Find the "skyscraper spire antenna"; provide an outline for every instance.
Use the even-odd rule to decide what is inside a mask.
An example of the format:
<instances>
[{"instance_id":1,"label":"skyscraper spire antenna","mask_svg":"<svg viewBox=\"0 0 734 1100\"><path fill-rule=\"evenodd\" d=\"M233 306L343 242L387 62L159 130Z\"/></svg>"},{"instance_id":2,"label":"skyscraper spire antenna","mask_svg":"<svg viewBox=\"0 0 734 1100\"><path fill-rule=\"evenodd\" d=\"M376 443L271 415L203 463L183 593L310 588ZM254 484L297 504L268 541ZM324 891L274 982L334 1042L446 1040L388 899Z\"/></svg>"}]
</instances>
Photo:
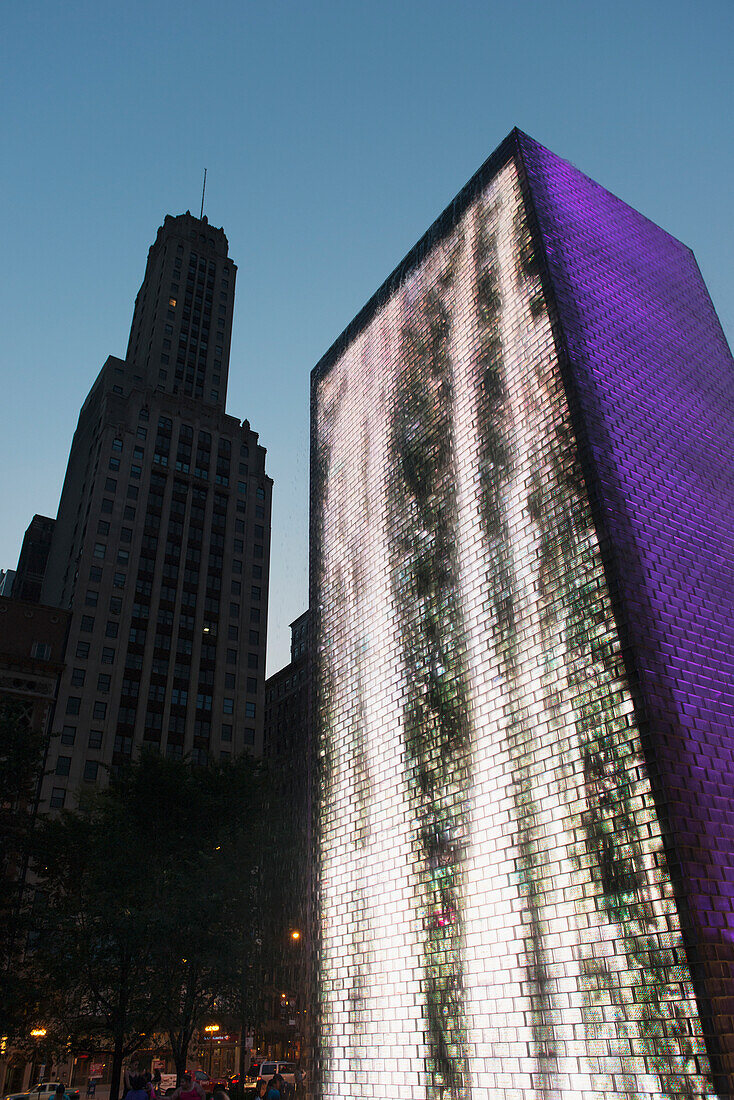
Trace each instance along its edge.
<instances>
[{"instance_id":1,"label":"skyscraper spire antenna","mask_svg":"<svg viewBox=\"0 0 734 1100\"><path fill-rule=\"evenodd\" d=\"M200 215L200 220L204 219L203 218L204 200L206 181L207 169L204 169L204 174L202 192L201 208Z\"/></svg>"}]
</instances>

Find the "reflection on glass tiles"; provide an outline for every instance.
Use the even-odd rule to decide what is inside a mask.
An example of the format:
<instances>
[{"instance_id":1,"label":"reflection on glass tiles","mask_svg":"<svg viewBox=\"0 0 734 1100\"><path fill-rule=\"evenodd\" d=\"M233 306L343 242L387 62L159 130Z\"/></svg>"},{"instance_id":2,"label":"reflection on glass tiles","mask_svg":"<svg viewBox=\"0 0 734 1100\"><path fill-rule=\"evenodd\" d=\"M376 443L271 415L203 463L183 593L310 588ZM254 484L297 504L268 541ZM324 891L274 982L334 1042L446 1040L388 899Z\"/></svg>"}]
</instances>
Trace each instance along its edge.
<instances>
[{"instance_id":1,"label":"reflection on glass tiles","mask_svg":"<svg viewBox=\"0 0 734 1100\"><path fill-rule=\"evenodd\" d=\"M559 358L557 305L541 284L543 265L516 155L509 155L480 181L449 224L426 238L416 259L383 290L376 308L343 339L314 376L314 569L312 599L318 638L314 705L318 730L318 1005L314 1076L322 1100L408 1097L418 1100L609 1096L700 1097L716 1095L648 768L639 704L625 658L597 526L564 384L567 363Z\"/></svg>"}]
</instances>

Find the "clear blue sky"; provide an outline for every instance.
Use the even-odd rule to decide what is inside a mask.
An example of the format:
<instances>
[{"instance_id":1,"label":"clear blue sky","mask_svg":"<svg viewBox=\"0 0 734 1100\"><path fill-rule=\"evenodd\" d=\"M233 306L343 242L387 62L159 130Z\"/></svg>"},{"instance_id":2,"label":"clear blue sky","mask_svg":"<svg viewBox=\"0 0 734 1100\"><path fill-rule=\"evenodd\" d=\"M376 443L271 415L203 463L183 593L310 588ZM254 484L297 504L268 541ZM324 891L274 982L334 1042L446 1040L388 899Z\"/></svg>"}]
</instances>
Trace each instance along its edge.
<instances>
[{"instance_id":1,"label":"clear blue sky","mask_svg":"<svg viewBox=\"0 0 734 1100\"><path fill-rule=\"evenodd\" d=\"M0 355L2 388L0 565L14 568L24 529L34 512L55 515L71 438L82 401L107 354L123 355L148 248L165 213L198 212L203 167L208 169L206 211L212 224L224 226L239 272L227 411L249 419L268 450L268 469L274 480L270 672L288 660L288 623L305 608L307 597L308 381L311 367L461 186L513 126L518 125L693 247L730 341L734 325L734 233L732 227L733 0L553 0L391 0L292 0L128 1L26 0L3 7L1 142L6 244L0 291L5 317Z\"/></svg>"}]
</instances>

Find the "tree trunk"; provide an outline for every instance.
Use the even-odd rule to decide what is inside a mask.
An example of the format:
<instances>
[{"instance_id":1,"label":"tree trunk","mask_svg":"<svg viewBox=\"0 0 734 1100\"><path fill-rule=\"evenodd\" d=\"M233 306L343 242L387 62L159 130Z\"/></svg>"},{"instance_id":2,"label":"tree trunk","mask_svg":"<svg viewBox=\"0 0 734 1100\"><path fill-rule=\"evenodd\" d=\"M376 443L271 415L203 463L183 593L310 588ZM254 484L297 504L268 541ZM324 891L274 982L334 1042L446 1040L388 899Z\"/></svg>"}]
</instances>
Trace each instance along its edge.
<instances>
[{"instance_id":1,"label":"tree trunk","mask_svg":"<svg viewBox=\"0 0 734 1100\"><path fill-rule=\"evenodd\" d=\"M186 1065L188 1049L188 1044L183 1049L179 1048L175 1053L176 1077L176 1087L180 1086L182 1078L186 1070Z\"/></svg>"},{"instance_id":2,"label":"tree trunk","mask_svg":"<svg viewBox=\"0 0 734 1100\"><path fill-rule=\"evenodd\" d=\"M120 1093L120 1080L122 1072L123 1054L123 1045L124 1041L122 1036L115 1036L113 1055L112 1071L109 1100L118 1100Z\"/></svg>"}]
</instances>

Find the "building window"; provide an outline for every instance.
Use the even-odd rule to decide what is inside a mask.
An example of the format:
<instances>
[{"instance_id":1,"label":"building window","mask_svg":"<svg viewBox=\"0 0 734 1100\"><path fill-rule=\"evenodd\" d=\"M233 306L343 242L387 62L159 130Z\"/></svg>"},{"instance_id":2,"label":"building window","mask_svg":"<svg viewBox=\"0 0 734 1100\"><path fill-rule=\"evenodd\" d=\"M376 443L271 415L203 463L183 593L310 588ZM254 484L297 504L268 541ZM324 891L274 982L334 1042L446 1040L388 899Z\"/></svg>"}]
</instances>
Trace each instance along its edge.
<instances>
[{"instance_id":1,"label":"building window","mask_svg":"<svg viewBox=\"0 0 734 1100\"><path fill-rule=\"evenodd\" d=\"M105 702L99 701L95 701L93 707L93 719L103 719L106 717L107 705Z\"/></svg>"},{"instance_id":2,"label":"building window","mask_svg":"<svg viewBox=\"0 0 734 1100\"><path fill-rule=\"evenodd\" d=\"M138 425L136 433L137 438L144 440L147 438L147 429Z\"/></svg>"},{"instance_id":3,"label":"building window","mask_svg":"<svg viewBox=\"0 0 734 1100\"><path fill-rule=\"evenodd\" d=\"M85 679L85 670L78 668L73 668L71 675L71 684L74 686L83 686Z\"/></svg>"},{"instance_id":4,"label":"building window","mask_svg":"<svg viewBox=\"0 0 734 1100\"><path fill-rule=\"evenodd\" d=\"M66 714L78 715L80 711L81 697L73 697L71 696L67 698L66 709Z\"/></svg>"},{"instance_id":5,"label":"building window","mask_svg":"<svg viewBox=\"0 0 734 1100\"><path fill-rule=\"evenodd\" d=\"M112 456L109 460L108 466L110 470L119 471L120 467L120 459L116 457Z\"/></svg>"},{"instance_id":6,"label":"building window","mask_svg":"<svg viewBox=\"0 0 734 1100\"><path fill-rule=\"evenodd\" d=\"M89 734L88 745L89 749L99 749L102 745L102 731L91 730Z\"/></svg>"},{"instance_id":7,"label":"building window","mask_svg":"<svg viewBox=\"0 0 734 1100\"><path fill-rule=\"evenodd\" d=\"M111 674L99 674L97 684L97 691L101 693L108 693L110 689L111 679Z\"/></svg>"},{"instance_id":8,"label":"building window","mask_svg":"<svg viewBox=\"0 0 734 1100\"><path fill-rule=\"evenodd\" d=\"M98 592L94 590L88 590L85 595L85 605L89 606L96 607L98 602Z\"/></svg>"},{"instance_id":9,"label":"building window","mask_svg":"<svg viewBox=\"0 0 734 1100\"><path fill-rule=\"evenodd\" d=\"M234 699L230 697L224 697L223 702L223 714L233 714L234 710Z\"/></svg>"},{"instance_id":10,"label":"building window","mask_svg":"<svg viewBox=\"0 0 734 1100\"><path fill-rule=\"evenodd\" d=\"M237 650L229 648L226 652L226 664L237 664Z\"/></svg>"},{"instance_id":11,"label":"building window","mask_svg":"<svg viewBox=\"0 0 734 1100\"><path fill-rule=\"evenodd\" d=\"M92 632L94 628L94 623L95 621L94 616L85 615L81 617L80 626L80 630L83 632Z\"/></svg>"},{"instance_id":12,"label":"building window","mask_svg":"<svg viewBox=\"0 0 734 1100\"><path fill-rule=\"evenodd\" d=\"M245 745L255 745L255 732L254 728L249 727L245 727L244 732L244 736L243 740Z\"/></svg>"},{"instance_id":13,"label":"building window","mask_svg":"<svg viewBox=\"0 0 734 1100\"><path fill-rule=\"evenodd\" d=\"M258 685L256 678L252 677L247 677L247 692L251 694L256 694Z\"/></svg>"},{"instance_id":14,"label":"building window","mask_svg":"<svg viewBox=\"0 0 734 1100\"><path fill-rule=\"evenodd\" d=\"M141 479L142 468L137 465L131 465L130 474L131 478L136 479Z\"/></svg>"},{"instance_id":15,"label":"building window","mask_svg":"<svg viewBox=\"0 0 734 1100\"><path fill-rule=\"evenodd\" d=\"M89 655L90 647L90 643L81 641L77 643L76 652L76 657L80 659L87 659Z\"/></svg>"},{"instance_id":16,"label":"building window","mask_svg":"<svg viewBox=\"0 0 734 1100\"><path fill-rule=\"evenodd\" d=\"M255 703L251 701L247 701L245 704L245 716L251 718L255 719Z\"/></svg>"},{"instance_id":17,"label":"building window","mask_svg":"<svg viewBox=\"0 0 734 1100\"><path fill-rule=\"evenodd\" d=\"M99 765L97 761L86 760L83 775L84 781L91 782L95 782L97 779Z\"/></svg>"},{"instance_id":18,"label":"building window","mask_svg":"<svg viewBox=\"0 0 734 1100\"><path fill-rule=\"evenodd\" d=\"M112 450L116 452L121 452L123 449L123 443L122 439L115 438L112 442Z\"/></svg>"},{"instance_id":19,"label":"building window","mask_svg":"<svg viewBox=\"0 0 734 1100\"><path fill-rule=\"evenodd\" d=\"M133 485L128 485L126 494L128 499L136 500L138 499L139 491L138 487Z\"/></svg>"},{"instance_id":20,"label":"building window","mask_svg":"<svg viewBox=\"0 0 734 1100\"><path fill-rule=\"evenodd\" d=\"M106 664L110 664L114 663L115 655L115 649L112 647L103 647L101 655L101 663Z\"/></svg>"},{"instance_id":21,"label":"building window","mask_svg":"<svg viewBox=\"0 0 734 1100\"><path fill-rule=\"evenodd\" d=\"M105 491L112 492L116 492L117 486L117 479L106 477L104 487Z\"/></svg>"},{"instance_id":22,"label":"building window","mask_svg":"<svg viewBox=\"0 0 734 1100\"><path fill-rule=\"evenodd\" d=\"M65 790L62 788L53 787L51 792L50 803L50 808L63 808L65 799Z\"/></svg>"},{"instance_id":23,"label":"building window","mask_svg":"<svg viewBox=\"0 0 734 1100\"><path fill-rule=\"evenodd\" d=\"M117 554L117 563L127 565L129 562L129 551L120 549Z\"/></svg>"},{"instance_id":24,"label":"building window","mask_svg":"<svg viewBox=\"0 0 734 1100\"><path fill-rule=\"evenodd\" d=\"M235 625L230 625L228 628L228 638L230 641L234 641L238 640L238 627Z\"/></svg>"},{"instance_id":25,"label":"building window","mask_svg":"<svg viewBox=\"0 0 734 1100\"><path fill-rule=\"evenodd\" d=\"M62 727L60 740L63 745L71 746L75 743L76 726L66 725Z\"/></svg>"},{"instance_id":26,"label":"building window","mask_svg":"<svg viewBox=\"0 0 734 1100\"><path fill-rule=\"evenodd\" d=\"M106 637L111 638L115 638L118 636L119 626L118 622L111 621L107 621L106 626L105 633Z\"/></svg>"},{"instance_id":27,"label":"building window","mask_svg":"<svg viewBox=\"0 0 734 1100\"><path fill-rule=\"evenodd\" d=\"M253 669L257 669L259 665L259 659L258 654L252 653L248 653L248 668Z\"/></svg>"},{"instance_id":28,"label":"building window","mask_svg":"<svg viewBox=\"0 0 734 1100\"><path fill-rule=\"evenodd\" d=\"M108 498L103 498L101 502L101 512L107 514L112 513L113 509L113 500Z\"/></svg>"},{"instance_id":29,"label":"building window","mask_svg":"<svg viewBox=\"0 0 734 1100\"><path fill-rule=\"evenodd\" d=\"M259 645L259 631L255 630L249 630L249 640L250 644Z\"/></svg>"},{"instance_id":30,"label":"building window","mask_svg":"<svg viewBox=\"0 0 734 1100\"><path fill-rule=\"evenodd\" d=\"M71 757L65 756L59 756L57 760L56 769L56 774L62 776L68 776L70 772Z\"/></svg>"},{"instance_id":31,"label":"building window","mask_svg":"<svg viewBox=\"0 0 734 1100\"><path fill-rule=\"evenodd\" d=\"M113 579L113 587L120 589L123 589L125 585L126 575L118 572L114 574Z\"/></svg>"},{"instance_id":32,"label":"building window","mask_svg":"<svg viewBox=\"0 0 734 1100\"><path fill-rule=\"evenodd\" d=\"M251 599L260 601L261 597L261 588L258 586L251 586Z\"/></svg>"}]
</instances>

